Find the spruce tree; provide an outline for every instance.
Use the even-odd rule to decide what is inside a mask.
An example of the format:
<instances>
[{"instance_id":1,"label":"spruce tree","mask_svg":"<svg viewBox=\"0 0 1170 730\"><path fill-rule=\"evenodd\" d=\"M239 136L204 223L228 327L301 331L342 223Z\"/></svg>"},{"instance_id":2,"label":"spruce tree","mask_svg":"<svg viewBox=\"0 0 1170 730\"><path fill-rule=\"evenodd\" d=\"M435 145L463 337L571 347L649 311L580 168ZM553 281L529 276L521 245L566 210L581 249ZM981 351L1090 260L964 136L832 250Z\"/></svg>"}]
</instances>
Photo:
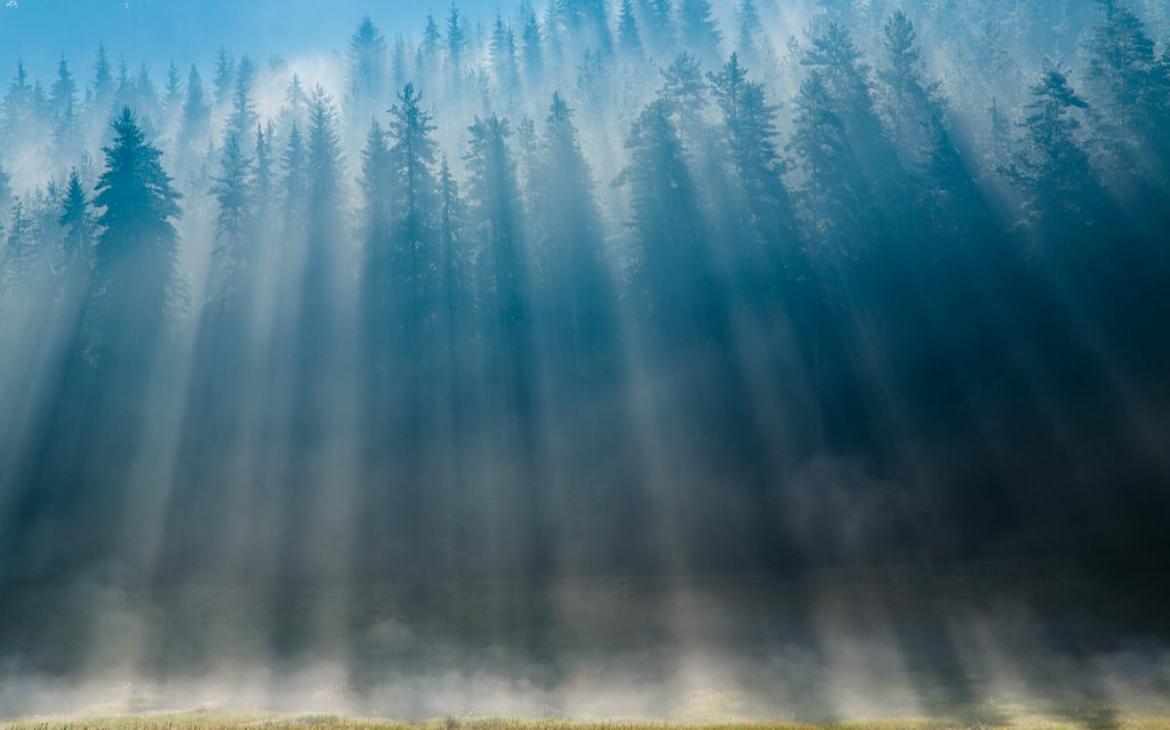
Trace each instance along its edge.
<instances>
[{"instance_id":1,"label":"spruce tree","mask_svg":"<svg viewBox=\"0 0 1170 730\"><path fill-rule=\"evenodd\" d=\"M228 102L235 87L235 62L222 46L217 53L214 81L214 100L217 107L223 106Z\"/></svg>"},{"instance_id":2,"label":"spruce tree","mask_svg":"<svg viewBox=\"0 0 1170 730\"><path fill-rule=\"evenodd\" d=\"M348 52L349 66L349 102L357 106L354 111L358 120L364 119L372 108L376 107L386 90L388 64L386 40L368 16L363 16L350 41Z\"/></svg>"},{"instance_id":3,"label":"spruce tree","mask_svg":"<svg viewBox=\"0 0 1170 730\"><path fill-rule=\"evenodd\" d=\"M536 14L530 3L526 0L523 4L521 16L523 24L521 38L522 55L524 70L529 86L534 87L538 85L543 78L544 62L543 37Z\"/></svg>"},{"instance_id":4,"label":"spruce tree","mask_svg":"<svg viewBox=\"0 0 1170 730\"><path fill-rule=\"evenodd\" d=\"M546 267L545 306L555 372L561 374L562 387L577 388L600 377L612 374L616 352L616 317L611 308L614 296L604 258L601 215L595 200L592 171L581 149L571 109L559 94L554 94L545 125L532 187L535 193L536 242Z\"/></svg>"},{"instance_id":5,"label":"spruce tree","mask_svg":"<svg viewBox=\"0 0 1170 730\"><path fill-rule=\"evenodd\" d=\"M92 89L94 106L104 113L108 110L108 106L112 101L114 90L114 81L104 43L99 43L94 65L94 79Z\"/></svg>"},{"instance_id":6,"label":"spruce tree","mask_svg":"<svg viewBox=\"0 0 1170 730\"><path fill-rule=\"evenodd\" d=\"M634 10L632 0L622 0L619 12L618 25L618 46L629 57L635 59L640 58L642 53L642 43Z\"/></svg>"},{"instance_id":7,"label":"spruce tree","mask_svg":"<svg viewBox=\"0 0 1170 730\"><path fill-rule=\"evenodd\" d=\"M714 18L709 0L679 0L679 30L682 43L707 66L714 66L721 57L720 45L721 35Z\"/></svg>"},{"instance_id":8,"label":"spruce tree","mask_svg":"<svg viewBox=\"0 0 1170 730\"><path fill-rule=\"evenodd\" d=\"M1024 197L1021 223L1035 234L1056 240L1064 236L1083 236L1092 231L1099 231L1110 219L1106 193L1101 187L1088 155L1080 139L1081 123L1075 112L1088 109L1088 104L1072 88L1063 69L1047 61L1040 77L1030 88L1031 99L1025 107L1026 116L1020 123L1023 141L1003 171Z\"/></svg>"},{"instance_id":9,"label":"spruce tree","mask_svg":"<svg viewBox=\"0 0 1170 730\"><path fill-rule=\"evenodd\" d=\"M252 88L254 83L255 67L249 57L245 55L241 59L237 67L235 85L232 100L233 104L231 116L228 121L228 134L237 137L242 150L251 147L253 133L258 119L252 97Z\"/></svg>"},{"instance_id":10,"label":"spruce tree","mask_svg":"<svg viewBox=\"0 0 1170 730\"><path fill-rule=\"evenodd\" d=\"M113 125L114 141L104 149L106 164L96 186L95 208L99 208L95 272L96 285L92 289L90 306L95 343L93 356L106 362L109 371L119 371L119 379L141 373L166 332L168 317L175 311L177 236L172 220L180 215L180 194L174 190L162 164L160 151L148 143L131 110L124 107Z\"/></svg>"},{"instance_id":11,"label":"spruce tree","mask_svg":"<svg viewBox=\"0 0 1170 730\"><path fill-rule=\"evenodd\" d=\"M255 197L252 162L243 151L239 136L229 132L225 140L221 157L219 175L213 179L212 191L219 209L216 221L216 244L213 257L213 270L209 299L224 302L236 300L242 295L247 282L244 277L252 265L254 257L251 246L254 230Z\"/></svg>"},{"instance_id":12,"label":"spruce tree","mask_svg":"<svg viewBox=\"0 0 1170 730\"><path fill-rule=\"evenodd\" d=\"M463 61L468 42L466 30L459 10L453 1L450 7L446 27L446 44L447 58L451 74L456 78L461 74Z\"/></svg>"},{"instance_id":13,"label":"spruce tree","mask_svg":"<svg viewBox=\"0 0 1170 730\"><path fill-rule=\"evenodd\" d=\"M66 272L77 268L87 272L92 264L94 236L94 224L88 200L78 171L75 167L71 172L61 199L59 224L64 230L63 252Z\"/></svg>"}]
</instances>

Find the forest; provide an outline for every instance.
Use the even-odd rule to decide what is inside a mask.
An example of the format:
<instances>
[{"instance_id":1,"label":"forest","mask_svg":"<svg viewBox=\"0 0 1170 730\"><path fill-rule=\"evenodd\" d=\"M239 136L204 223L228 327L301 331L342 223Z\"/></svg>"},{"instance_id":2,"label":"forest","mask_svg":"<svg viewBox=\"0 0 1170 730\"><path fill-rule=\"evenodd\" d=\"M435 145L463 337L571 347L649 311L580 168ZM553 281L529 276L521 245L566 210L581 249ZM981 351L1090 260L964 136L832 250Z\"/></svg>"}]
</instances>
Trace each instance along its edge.
<instances>
[{"instance_id":1,"label":"forest","mask_svg":"<svg viewBox=\"0 0 1170 730\"><path fill-rule=\"evenodd\" d=\"M414 586L432 606L442 581L550 581L601 576L801 575L838 566L1003 560L1114 566L1170 549L1170 338L1170 6L1157 0L865 0L555 0L539 7L526 0L498 11L418 8L417 27L383 27L364 16L334 54L257 57L206 39L214 64L151 64L93 38L91 55L36 72L0 50L10 74L0 124L0 592L95 585L145 592L169 638L153 643L154 660L198 667L212 652L170 589L209 582L251 586L255 606L305 605L264 625L266 650L284 658L311 655L329 600L308 586L345 592L348 627L373 620L358 593L371 585ZM0 653L56 673L78 665L87 600L56 606L74 621L38 632L39 603L14 601L0 608ZM466 640L488 629L459 613Z\"/></svg>"}]
</instances>

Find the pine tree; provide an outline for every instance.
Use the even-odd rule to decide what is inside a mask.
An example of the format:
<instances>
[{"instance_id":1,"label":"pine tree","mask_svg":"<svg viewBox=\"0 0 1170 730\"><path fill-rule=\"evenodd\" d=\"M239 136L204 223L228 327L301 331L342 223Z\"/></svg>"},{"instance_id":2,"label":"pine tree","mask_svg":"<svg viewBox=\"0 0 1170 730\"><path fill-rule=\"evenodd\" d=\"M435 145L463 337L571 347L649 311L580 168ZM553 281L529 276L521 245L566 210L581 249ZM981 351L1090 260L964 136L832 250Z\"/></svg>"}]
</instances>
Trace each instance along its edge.
<instances>
[{"instance_id":1,"label":"pine tree","mask_svg":"<svg viewBox=\"0 0 1170 730\"><path fill-rule=\"evenodd\" d=\"M661 72L663 83L658 95L671 115L677 132L689 154L695 155L712 151L707 143L709 130L705 120L705 111L708 105L708 86L704 79L699 58L686 50L676 55L669 66Z\"/></svg>"},{"instance_id":2,"label":"pine tree","mask_svg":"<svg viewBox=\"0 0 1170 730\"><path fill-rule=\"evenodd\" d=\"M1026 116L1020 123L1024 143L1003 171L1024 196L1022 223L1034 231L1057 239L1062 235L1082 235L1092 230L1099 230L1109 219L1106 194L1100 185L1087 153L1079 139L1081 124L1074 112L1088 109L1088 105L1072 88L1063 69L1047 61L1040 78L1030 88L1031 99L1025 108Z\"/></svg>"},{"instance_id":3,"label":"pine tree","mask_svg":"<svg viewBox=\"0 0 1170 730\"><path fill-rule=\"evenodd\" d=\"M321 86L316 86L310 98L308 116L308 135L306 141L306 168L308 176L309 224L310 238L324 247L337 230L340 221L339 214L342 188L341 183L343 169L335 109L330 98Z\"/></svg>"},{"instance_id":4,"label":"pine tree","mask_svg":"<svg viewBox=\"0 0 1170 730\"><path fill-rule=\"evenodd\" d=\"M642 53L642 43L633 6L632 0L622 0L619 13L618 26L618 44L620 49L631 58L640 58Z\"/></svg>"},{"instance_id":5,"label":"pine tree","mask_svg":"<svg viewBox=\"0 0 1170 730\"><path fill-rule=\"evenodd\" d=\"M272 141L275 134L275 125L270 121L265 129L257 124L255 152L255 214L258 230L262 237L268 230L274 210L274 175L272 151Z\"/></svg>"},{"instance_id":6,"label":"pine tree","mask_svg":"<svg viewBox=\"0 0 1170 730\"><path fill-rule=\"evenodd\" d=\"M433 58L438 55L442 38L433 14L428 11L423 37L422 50L429 58Z\"/></svg>"},{"instance_id":7,"label":"pine tree","mask_svg":"<svg viewBox=\"0 0 1170 730\"><path fill-rule=\"evenodd\" d=\"M762 84L748 80L746 70L739 63L737 54L733 53L719 74L708 74L713 94L722 114L726 146L747 203L748 220L745 229L752 232L768 248L763 252L765 261L775 264L780 242L790 243L794 233L793 211L782 177L786 170L776 147L778 107L767 102Z\"/></svg>"},{"instance_id":8,"label":"pine tree","mask_svg":"<svg viewBox=\"0 0 1170 730\"><path fill-rule=\"evenodd\" d=\"M492 66L496 81L500 88L507 94L514 92L518 83L518 76L514 38L511 29L506 26L501 16L497 13L493 30L490 48Z\"/></svg>"},{"instance_id":9,"label":"pine tree","mask_svg":"<svg viewBox=\"0 0 1170 730\"><path fill-rule=\"evenodd\" d=\"M536 241L546 268L545 300L548 319L546 329L551 339L551 351L557 359L553 369L564 375L566 387L580 387L584 380L612 374L617 319L611 309L613 294L604 259L601 216L594 196L592 171L581 149L569 106L559 94L554 94L541 141L533 188L535 197Z\"/></svg>"},{"instance_id":10,"label":"pine tree","mask_svg":"<svg viewBox=\"0 0 1170 730\"><path fill-rule=\"evenodd\" d=\"M59 224L64 230L65 235L63 244L66 272L76 268L87 271L92 264L93 250L94 224L88 200L78 171L75 167L71 172L61 200Z\"/></svg>"},{"instance_id":11,"label":"pine tree","mask_svg":"<svg viewBox=\"0 0 1170 730\"><path fill-rule=\"evenodd\" d=\"M366 268L367 278L379 282L379 287L388 284L390 266L388 241L391 227L390 203L391 199L390 178L391 166L386 132L376 118L371 123L362 157L360 184L363 193L364 203L363 216L366 241Z\"/></svg>"},{"instance_id":12,"label":"pine tree","mask_svg":"<svg viewBox=\"0 0 1170 730\"><path fill-rule=\"evenodd\" d=\"M181 77L178 67L173 60L169 63L163 103L163 107L169 122L172 122L179 117L184 99Z\"/></svg>"},{"instance_id":13,"label":"pine tree","mask_svg":"<svg viewBox=\"0 0 1170 730\"><path fill-rule=\"evenodd\" d=\"M842 175L831 185L845 185L846 191L835 191L829 194L846 193L859 208L845 212L846 229L865 220L860 230L868 230L868 235L857 240L880 240L887 228L883 218L904 216L905 211L900 209L911 197L906 190L907 178L896 151L878 115L869 68L847 30L835 22L829 24L825 32L813 38L800 60L802 65L817 72L817 78L807 89L813 97L804 97L804 85L798 103L807 114L806 121L815 125L834 120L821 130L835 138L824 142L829 146L822 154L808 146L817 136L816 127L805 130L813 135L805 137L799 148L804 152L816 156L832 153L838 166L834 175ZM843 134L840 138L832 127L838 125Z\"/></svg>"},{"instance_id":14,"label":"pine tree","mask_svg":"<svg viewBox=\"0 0 1170 730\"><path fill-rule=\"evenodd\" d=\"M251 138L258 119L252 97L252 90L255 73L255 67L247 55L241 58L237 68L235 89L233 95L233 106L231 115L228 121L228 134L237 137L242 150L250 147L253 140Z\"/></svg>"},{"instance_id":15,"label":"pine tree","mask_svg":"<svg viewBox=\"0 0 1170 730\"><path fill-rule=\"evenodd\" d=\"M718 288L712 280L712 269L706 249L706 230L699 212L699 197L684 154L682 142L672 120L672 107L667 101L660 99L649 104L634 123L625 144L630 160L617 181L628 187L636 256L632 274L632 285L641 314L651 322L660 344L679 343L690 333L715 325L712 318L718 318Z\"/></svg>"},{"instance_id":16,"label":"pine tree","mask_svg":"<svg viewBox=\"0 0 1170 730\"><path fill-rule=\"evenodd\" d=\"M0 164L0 222L6 214L13 200L13 196L10 176Z\"/></svg>"},{"instance_id":17,"label":"pine tree","mask_svg":"<svg viewBox=\"0 0 1170 730\"><path fill-rule=\"evenodd\" d=\"M864 240L866 224L865 217L868 207L864 198L867 189L850 184L861 175L850 152L846 127L823 72L815 69L802 81L797 99L795 130L788 148L794 153L804 177L802 201L812 232L822 245L838 253L852 240Z\"/></svg>"},{"instance_id":18,"label":"pine tree","mask_svg":"<svg viewBox=\"0 0 1170 730\"><path fill-rule=\"evenodd\" d=\"M721 34L713 17L709 0L680 0L679 9L679 29L683 44L705 64L715 65L721 57L720 47Z\"/></svg>"},{"instance_id":19,"label":"pine tree","mask_svg":"<svg viewBox=\"0 0 1170 730\"><path fill-rule=\"evenodd\" d=\"M289 129L294 125L304 129L307 121L308 98L298 74L294 74L285 91L285 107L281 110L282 128L282 136L288 133Z\"/></svg>"},{"instance_id":20,"label":"pine tree","mask_svg":"<svg viewBox=\"0 0 1170 730\"><path fill-rule=\"evenodd\" d=\"M672 21L673 9L671 0L638 0L638 9L643 31L643 38L648 48L656 54L665 54L671 52L674 47L674 27Z\"/></svg>"},{"instance_id":21,"label":"pine tree","mask_svg":"<svg viewBox=\"0 0 1170 730\"><path fill-rule=\"evenodd\" d=\"M1132 135L1147 131L1141 128L1142 123L1152 121L1141 118L1153 100L1146 98L1151 91L1150 75L1156 63L1154 42L1145 34L1143 23L1125 5L1108 0L1100 3L1105 9L1107 18L1089 29L1084 45L1089 56L1087 75L1090 87L1124 144L1132 143Z\"/></svg>"},{"instance_id":22,"label":"pine tree","mask_svg":"<svg viewBox=\"0 0 1170 730\"><path fill-rule=\"evenodd\" d=\"M209 299L224 302L236 300L242 295L247 282L242 279L252 264L252 252L248 250L254 223L254 208L253 171L251 161L243 151L239 137L230 131L225 139L220 165L220 174L214 178L211 192L215 197L219 210L216 222L216 244L213 257L213 270Z\"/></svg>"},{"instance_id":23,"label":"pine tree","mask_svg":"<svg viewBox=\"0 0 1170 730\"><path fill-rule=\"evenodd\" d=\"M543 78L544 61L543 40L541 29L535 12L530 3L526 0L522 3L521 18L523 24L521 37L524 71L530 86L537 86Z\"/></svg>"},{"instance_id":24,"label":"pine tree","mask_svg":"<svg viewBox=\"0 0 1170 730\"><path fill-rule=\"evenodd\" d=\"M24 200L17 198L12 208L7 229L7 239L1 252L3 264L0 274L0 289L9 291L23 287L31 287L35 282L31 281L36 272L39 257L41 252L33 221L26 210Z\"/></svg>"},{"instance_id":25,"label":"pine tree","mask_svg":"<svg viewBox=\"0 0 1170 730\"><path fill-rule=\"evenodd\" d=\"M58 119L67 112L72 113L77 104L77 87L65 57L62 53L58 63L57 77L50 90L50 106L52 114Z\"/></svg>"},{"instance_id":26,"label":"pine tree","mask_svg":"<svg viewBox=\"0 0 1170 730\"><path fill-rule=\"evenodd\" d=\"M739 32L737 41L738 49L738 55L749 63L757 63L760 57L756 39L762 32L762 25L759 12L756 5L755 0L740 0L738 11Z\"/></svg>"},{"instance_id":27,"label":"pine tree","mask_svg":"<svg viewBox=\"0 0 1170 730\"><path fill-rule=\"evenodd\" d=\"M470 128L470 144L465 159L469 175L467 195L471 230L484 247L490 272L491 314L489 324L499 337L499 377L509 407L525 422L532 416L531 385L527 373L532 357L532 338L529 288L520 223L520 198L514 163L507 142L511 132L507 123L493 115L482 119L477 117Z\"/></svg>"},{"instance_id":28,"label":"pine tree","mask_svg":"<svg viewBox=\"0 0 1170 730\"><path fill-rule=\"evenodd\" d=\"M28 75L22 60L18 60L16 73L3 100L3 123L0 127L0 140L5 141L10 148L14 147L19 148L26 144L25 140L29 138L36 129L36 97L33 85L29 83Z\"/></svg>"},{"instance_id":29,"label":"pine tree","mask_svg":"<svg viewBox=\"0 0 1170 730\"><path fill-rule=\"evenodd\" d=\"M94 206L99 209L95 273L96 285L92 290L90 306L94 338L94 357L107 362L107 372L117 371L119 379L127 382L140 377L150 356L166 331L168 316L174 311L176 283L177 236L171 220L180 215L180 194L174 190L161 162L161 151L149 144L130 109L125 107L113 124L114 141L104 149L107 164L97 184Z\"/></svg>"},{"instance_id":30,"label":"pine tree","mask_svg":"<svg viewBox=\"0 0 1170 730\"><path fill-rule=\"evenodd\" d=\"M350 40L348 53L350 81L349 98L352 103L357 105L356 113L359 119L364 118L369 110L377 106L387 87L387 45L385 39L369 17L364 15Z\"/></svg>"},{"instance_id":31,"label":"pine tree","mask_svg":"<svg viewBox=\"0 0 1170 730\"><path fill-rule=\"evenodd\" d=\"M1104 161L1113 180L1128 190L1145 187L1150 182L1161 189L1163 199L1170 187L1165 178L1170 169L1170 143L1167 139L1166 127L1170 122L1170 74L1156 56L1154 43L1146 33L1142 22L1125 4L1102 1L1106 14L1105 19L1089 28L1083 44L1088 60L1086 80L1097 110L1094 121L1099 137L1107 147ZM1160 200L1151 204L1161 208L1165 202Z\"/></svg>"},{"instance_id":32,"label":"pine tree","mask_svg":"<svg viewBox=\"0 0 1170 730\"><path fill-rule=\"evenodd\" d=\"M449 67L453 75L458 76L461 72L464 54L467 47L467 34L459 11L456 5L452 2L448 15L446 31L446 47Z\"/></svg>"},{"instance_id":33,"label":"pine tree","mask_svg":"<svg viewBox=\"0 0 1170 730\"><path fill-rule=\"evenodd\" d=\"M77 113L77 86L63 54L58 65L57 78L50 90L50 105L52 116L53 151L58 161L73 160L80 154L82 145L80 125Z\"/></svg>"},{"instance_id":34,"label":"pine tree","mask_svg":"<svg viewBox=\"0 0 1170 730\"><path fill-rule=\"evenodd\" d=\"M180 158L180 169L191 166L191 157L203 151L209 138L211 129L211 110L205 96L204 86L197 68L192 64L188 77L179 130Z\"/></svg>"},{"instance_id":35,"label":"pine tree","mask_svg":"<svg viewBox=\"0 0 1170 730\"><path fill-rule=\"evenodd\" d=\"M299 126L294 122L290 130L282 158L283 177L282 182L282 200L286 233L302 234L308 211L308 197L309 187L307 175L305 144Z\"/></svg>"},{"instance_id":36,"label":"pine tree","mask_svg":"<svg viewBox=\"0 0 1170 730\"><path fill-rule=\"evenodd\" d=\"M94 78L92 90L94 107L105 111L112 101L114 92L114 80L104 44L99 43L94 66Z\"/></svg>"},{"instance_id":37,"label":"pine tree","mask_svg":"<svg viewBox=\"0 0 1170 730\"><path fill-rule=\"evenodd\" d=\"M152 122L159 117L160 104L157 90L150 76L149 69L145 63L140 65L139 71L134 80L131 93L137 108L137 113L140 120L144 124L148 121Z\"/></svg>"},{"instance_id":38,"label":"pine tree","mask_svg":"<svg viewBox=\"0 0 1170 730\"><path fill-rule=\"evenodd\" d=\"M235 62L222 46L217 53L214 81L214 92L215 106L220 107L227 103L235 87Z\"/></svg>"}]
</instances>

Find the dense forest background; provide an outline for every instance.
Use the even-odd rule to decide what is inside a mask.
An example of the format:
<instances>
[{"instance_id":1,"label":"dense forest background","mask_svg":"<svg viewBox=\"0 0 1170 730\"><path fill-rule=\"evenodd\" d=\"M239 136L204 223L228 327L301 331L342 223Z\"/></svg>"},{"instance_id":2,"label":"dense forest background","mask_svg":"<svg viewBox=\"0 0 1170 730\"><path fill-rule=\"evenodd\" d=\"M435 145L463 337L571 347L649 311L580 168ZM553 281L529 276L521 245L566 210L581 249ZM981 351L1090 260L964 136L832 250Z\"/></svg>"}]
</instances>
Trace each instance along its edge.
<instances>
[{"instance_id":1,"label":"dense forest background","mask_svg":"<svg viewBox=\"0 0 1170 730\"><path fill-rule=\"evenodd\" d=\"M731 576L783 590L784 624L805 643L816 613L801 581L839 569L1010 564L1051 577L1050 564L1118 581L1167 553L1170 455L1170 5L1163 1L738 0L558 0L538 8L525 0L495 13L464 13L456 4L386 28L356 13L345 51L329 54L291 34L288 54L261 28L254 51L233 20L217 38L213 8L185 4L161 38L184 26L187 57L159 63L158 37L105 44L87 23L63 21L93 49L33 68L12 57L0 124L0 591L27 599L0 602L0 659L67 675L90 654L130 652L148 669L208 667L218 650L293 662L340 645L355 676L394 657L420 662L421 640L404 654L373 635L389 605L405 625L456 628L460 643L506 646L553 666L548 636L576 624L604 634L596 616L567 616L553 598L568 583ZM949 679L962 662L937 648L946 631L895 600L884 609L903 616L901 649ZM103 616L110 589L143 626L132 650ZM740 603L721 584L711 591L771 632L772 593ZM34 1L0 7L0 37L37 27ZM1117 609L1130 630L1164 626L1145 595ZM232 585L246 595L199 608L184 590ZM653 617L660 592L635 581L635 603ZM148 35L162 3L136 5ZM947 702L977 702L969 686Z\"/></svg>"}]
</instances>

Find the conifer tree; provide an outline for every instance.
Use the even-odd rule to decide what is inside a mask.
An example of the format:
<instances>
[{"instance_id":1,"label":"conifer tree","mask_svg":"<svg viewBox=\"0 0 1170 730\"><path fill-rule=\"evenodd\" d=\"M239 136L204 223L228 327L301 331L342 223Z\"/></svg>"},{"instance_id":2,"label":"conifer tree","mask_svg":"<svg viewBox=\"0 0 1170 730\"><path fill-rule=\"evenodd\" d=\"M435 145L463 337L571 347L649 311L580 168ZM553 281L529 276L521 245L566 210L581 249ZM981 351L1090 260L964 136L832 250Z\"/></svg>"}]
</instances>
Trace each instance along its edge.
<instances>
[{"instance_id":1,"label":"conifer tree","mask_svg":"<svg viewBox=\"0 0 1170 730\"><path fill-rule=\"evenodd\" d=\"M213 259L213 274L209 299L215 301L227 302L236 300L243 295L247 282L244 277L253 263L252 239L255 207L252 163L244 152L239 137L230 131L225 140L221 157L219 175L213 179L212 193L217 201L219 211L216 221L216 243Z\"/></svg>"},{"instance_id":2,"label":"conifer tree","mask_svg":"<svg viewBox=\"0 0 1170 730\"><path fill-rule=\"evenodd\" d=\"M461 74L463 61L468 42L466 30L459 10L453 1L450 7L446 27L446 47L448 63L452 74L456 77Z\"/></svg>"},{"instance_id":3,"label":"conifer tree","mask_svg":"<svg viewBox=\"0 0 1170 730\"><path fill-rule=\"evenodd\" d=\"M65 270L69 271L75 268L87 272L92 265L93 251L94 224L88 200L78 172L75 167L71 172L61 200L59 224L64 230L63 250L65 261Z\"/></svg>"},{"instance_id":4,"label":"conifer tree","mask_svg":"<svg viewBox=\"0 0 1170 730\"><path fill-rule=\"evenodd\" d=\"M529 86L534 87L538 85L543 78L544 64L543 35L536 14L529 1L525 0L522 5L521 16L522 27L521 38L521 48L524 70Z\"/></svg>"},{"instance_id":5,"label":"conifer tree","mask_svg":"<svg viewBox=\"0 0 1170 730\"><path fill-rule=\"evenodd\" d=\"M1022 144L1003 171L1024 196L1022 223L1031 230L1058 239L1062 236L1084 235L1091 230L1099 230L1109 220L1107 199L1079 137L1081 124L1075 112L1088 109L1088 105L1072 88L1063 69L1048 61L1039 79L1030 87L1031 99L1025 107L1026 115L1020 124L1023 135Z\"/></svg>"},{"instance_id":6,"label":"conifer tree","mask_svg":"<svg viewBox=\"0 0 1170 730\"><path fill-rule=\"evenodd\" d=\"M233 104L231 116L228 121L228 134L237 137L242 149L248 149L252 142L251 138L258 119L252 97L252 90L255 74L255 67L249 57L244 55L239 62L235 77L235 87L232 100Z\"/></svg>"},{"instance_id":7,"label":"conifer tree","mask_svg":"<svg viewBox=\"0 0 1170 730\"><path fill-rule=\"evenodd\" d=\"M720 45L721 35L714 18L709 0L679 0L679 30L682 43L702 62L710 66L715 65L721 57Z\"/></svg>"},{"instance_id":8,"label":"conifer tree","mask_svg":"<svg viewBox=\"0 0 1170 730\"><path fill-rule=\"evenodd\" d=\"M299 125L294 122L291 127L282 157L282 203L284 214L285 232L299 235L303 235L303 226L308 214L308 200L309 188L305 144Z\"/></svg>"},{"instance_id":9,"label":"conifer tree","mask_svg":"<svg viewBox=\"0 0 1170 730\"><path fill-rule=\"evenodd\" d=\"M94 66L94 79L92 89L94 106L104 114L113 98L114 90L114 80L104 44L99 43Z\"/></svg>"},{"instance_id":10,"label":"conifer tree","mask_svg":"<svg viewBox=\"0 0 1170 730\"><path fill-rule=\"evenodd\" d=\"M757 264L757 269L770 272L774 278L779 272L776 266L782 244L792 245L795 234L794 214L787 190L781 179L786 170L776 147L778 107L767 102L762 84L748 80L746 70L739 64L738 55L733 53L719 74L708 74L716 102L722 112L725 141L746 205L747 217L740 222L746 238L754 236L762 246L751 259Z\"/></svg>"},{"instance_id":11,"label":"conifer tree","mask_svg":"<svg viewBox=\"0 0 1170 730\"><path fill-rule=\"evenodd\" d=\"M388 58L386 40L369 17L364 15L350 40L348 52L349 64L349 102L356 105L355 114L359 120L367 116L369 111L378 105L387 87Z\"/></svg>"},{"instance_id":12,"label":"conifer tree","mask_svg":"<svg viewBox=\"0 0 1170 730\"><path fill-rule=\"evenodd\" d=\"M540 144L539 159L534 175L536 234L546 270L545 300L552 353L556 359L555 370L576 388L587 380L612 373L617 319L611 309L613 294L604 257L601 216L594 196L592 171L582 151L572 119L573 111L560 95L554 93Z\"/></svg>"},{"instance_id":13,"label":"conifer tree","mask_svg":"<svg viewBox=\"0 0 1170 730\"><path fill-rule=\"evenodd\" d=\"M618 46L628 57L636 59L641 57L642 51L642 44L632 0L622 0L619 12L618 25Z\"/></svg>"},{"instance_id":14,"label":"conifer tree","mask_svg":"<svg viewBox=\"0 0 1170 730\"><path fill-rule=\"evenodd\" d=\"M95 272L96 285L92 289L90 308L94 339L94 357L107 363L107 372L118 371L120 380L139 377L167 329L167 320L175 309L177 236L172 220L180 215L180 194L174 190L161 162L161 151L149 144L130 109L125 107L113 124L114 140L105 150L106 166L97 183L94 206L99 209Z\"/></svg>"},{"instance_id":15,"label":"conifer tree","mask_svg":"<svg viewBox=\"0 0 1170 730\"><path fill-rule=\"evenodd\" d=\"M214 81L214 98L216 107L223 106L228 102L235 87L235 62L225 49L221 47L217 54Z\"/></svg>"}]
</instances>

